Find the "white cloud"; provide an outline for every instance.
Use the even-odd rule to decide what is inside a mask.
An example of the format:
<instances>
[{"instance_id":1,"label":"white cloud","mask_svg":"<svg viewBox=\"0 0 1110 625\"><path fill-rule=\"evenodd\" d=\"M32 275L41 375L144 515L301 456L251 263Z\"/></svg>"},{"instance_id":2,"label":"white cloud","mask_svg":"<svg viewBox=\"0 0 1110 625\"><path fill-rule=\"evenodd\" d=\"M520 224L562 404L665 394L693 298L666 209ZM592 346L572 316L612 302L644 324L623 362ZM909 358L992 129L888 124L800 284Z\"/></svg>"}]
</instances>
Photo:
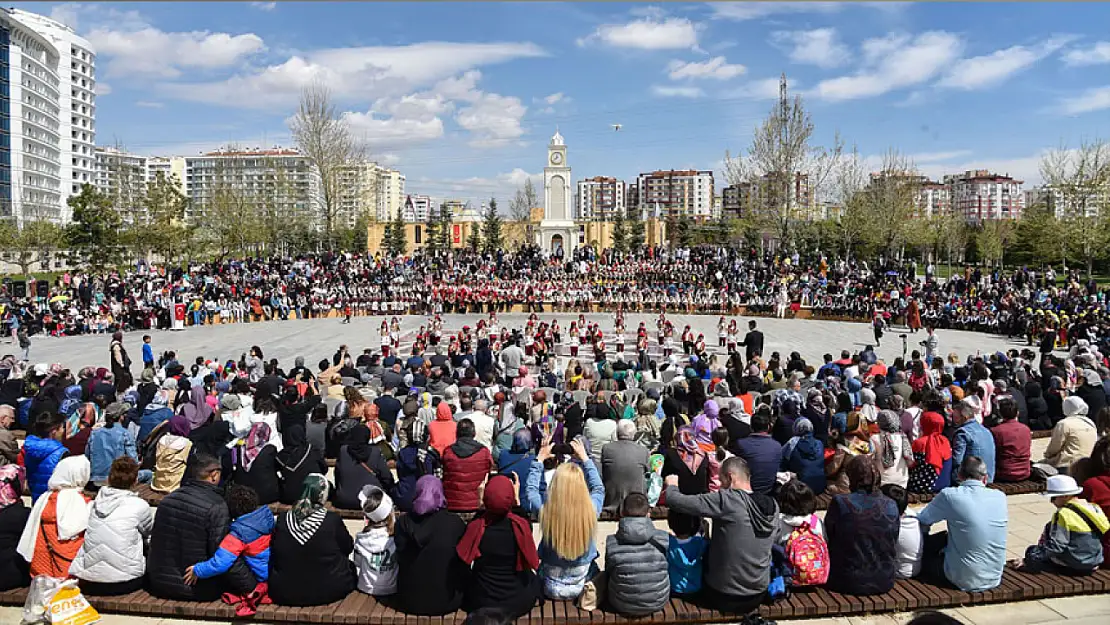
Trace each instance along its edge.
<instances>
[{"instance_id":1,"label":"white cloud","mask_svg":"<svg viewBox=\"0 0 1110 625\"><path fill-rule=\"evenodd\" d=\"M234 35L219 32L199 31L169 33L148 25L142 28L131 30L120 30L110 26L98 26L84 35L96 49L99 57L107 59L104 69L105 76L173 78L181 76L184 69L214 69L232 67L250 55L266 50L263 40L253 33Z\"/></svg>"},{"instance_id":2,"label":"white cloud","mask_svg":"<svg viewBox=\"0 0 1110 625\"><path fill-rule=\"evenodd\" d=\"M670 18L648 17L623 24L605 24L600 26L590 35L578 40L578 45L583 46L596 42L614 47L651 50L696 49L698 42L698 27L687 18Z\"/></svg>"},{"instance_id":3,"label":"white cloud","mask_svg":"<svg viewBox=\"0 0 1110 625\"><path fill-rule=\"evenodd\" d=\"M971 158L965 157L960 160L952 162L942 162L920 163L917 168L920 173L934 180L941 180L944 175L960 173L970 170L985 169L993 173L1010 176L1023 181L1026 188L1041 184L1040 165L1043 156L1047 149L1043 149L1034 154L1026 156L1006 158L995 158L983 157Z\"/></svg>"},{"instance_id":4,"label":"white cloud","mask_svg":"<svg viewBox=\"0 0 1110 625\"><path fill-rule=\"evenodd\" d=\"M1079 95L1073 97L1061 99L1058 104L1059 110L1067 115L1076 115L1110 109L1110 86L1090 88Z\"/></svg>"},{"instance_id":5,"label":"white cloud","mask_svg":"<svg viewBox=\"0 0 1110 625\"><path fill-rule=\"evenodd\" d=\"M798 2L770 2L729 2L713 3L709 5L712 9L716 17L737 21L745 21L759 19L779 14L815 13L828 14L839 12L845 3L837 2L812 1Z\"/></svg>"},{"instance_id":6,"label":"white cloud","mask_svg":"<svg viewBox=\"0 0 1110 625\"><path fill-rule=\"evenodd\" d=\"M544 100L547 104L552 105L561 101L564 101L566 98L565 94L561 92L557 92L545 97Z\"/></svg>"},{"instance_id":7,"label":"white cloud","mask_svg":"<svg viewBox=\"0 0 1110 625\"><path fill-rule=\"evenodd\" d=\"M344 102L372 100L385 97L399 97L474 68L518 59L545 56L547 52L532 43L473 43L423 42L404 46L324 49L292 57L279 64L238 74L221 81L169 85L162 87L182 99L243 108L285 108L295 103L301 88L318 77L330 87L335 97Z\"/></svg>"},{"instance_id":8,"label":"white cloud","mask_svg":"<svg viewBox=\"0 0 1110 625\"><path fill-rule=\"evenodd\" d=\"M95 88L95 92L97 96L104 96L108 95L112 92L112 88L108 83L104 82L97 82Z\"/></svg>"},{"instance_id":9,"label":"white cloud","mask_svg":"<svg viewBox=\"0 0 1110 625\"><path fill-rule=\"evenodd\" d=\"M812 96L831 101L842 101L881 95L891 91L920 84L931 80L958 58L962 49L962 42L956 35L940 31L930 31L913 37L903 34L892 34L885 37L867 40L861 47L864 59L862 69L855 74L821 81L811 92Z\"/></svg>"},{"instance_id":10,"label":"white cloud","mask_svg":"<svg viewBox=\"0 0 1110 625\"><path fill-rule=\"evenodd\" d=\"M397 147L417 144L444 136L444 127L442 119L436 117L426 120L399 117L383 118L378 117L371 111L364 113L353 112L343 114L345 119L354 135L372 149L381 149L385 147Z\"/></svg>"},{"instance_id":11,"label":"white cloud","mask_svg":"<svg viewBox=\"0 0 1110 625\"><path fill-rule=\"evenodd\" d=\"M668 74L671 80L679 80L687 78L694 79L700 79L704 78L720 80L727 80L746 73L745 66L737 64L729 64L724 56L718 56L703 62L684 62L673 59L668 66Z\"/></svg>"},{"instance_id":12,"label":"white cloud","mask_svg":"<svg viewBox=\"0 0 1110 625\"><path fill-rule=\"evenodd\" d=\"M700 98L706 95L701 88L686 86L652 85L651 90L655 96L664 97Z\"/></svg>"},{"instance_id":13,"label":"white cloud","mask_svg":"<svg viewBox=\"0 0 1110 625\"><path fill-rule=\"evenodd\" d=\"M276 8L277 2L251 2L250 5L253 8L264 11L271 11Z\"/></svg>"},{"instance_id":14,"label":"white cloud","mask_svg":"<svg viewBox=\"0 0 1110 625\"><path fill-rule=\"evenodd\" d=\"M164 103L156 101L139 100L135 102L135 106L146 108L159 108L159 109L164 107Z\"/></svg>"},{"instance_id":15,"label":"white cloud","mask_svg":"<svg viewBox=\"0 0 1110 625\"><path fill-rule=\"evenodd\" d=\"M52 19L72 28L76 30L79 24L79 15L82 9L81 5L74 3L66 3L52 7L48 16Z\"/></svg>"},{"instance_id":16,"label":"white cloud","mask_svg":"<svg viewBox=\"0 0 1110 625\"><path fill-rule=\"evenodd\" d=\"M958 158L968 157L973 153L969 150L954 150L952 151L930 152L911 154L908 158L913 162L917 164L946 162Z\"/></svg>"},{"instance_id":17,"label":"white cloud","mask_svg":"<svg viewBox=\"0 0 1110 625\"><path fill-rule=\"evenodd\" d=\"M794 63L814 65L820 67L836 67L844 64L850 59L851 55L847 47L839 42L837 33L834 28L822 28L806 31L779 31L772 33L771 41L775 44L788 49L788 56Z\"/></svg>"},{"instance_id":18,"label":"white cloud","mask_svg":"<svg viewBox=\"0 0 1110 625\"><path fill-rule=\"evenodd\" d=\"M1063 57L1066 64L1072 66L1084 66L1110 63L1110 41L1099 41L1092 47L1088 49L1074 49L1067 52Z\"/></svg>"},{"instance_id":19,"label":"white cloud","mask_svg":"<svg viewBox=\"0 0 1110 625\"><path fill-rule=\"evenodd\" d=\"M1061 48L1070 38L1057 37L1050 39L1035 46L1029 47L1019 45L996 51L990 54L962 59L953 66L939 82L938 86L970 90L991 87L1000 84L1013 75L1026 69Z\"/></svg>"}]
</instances>

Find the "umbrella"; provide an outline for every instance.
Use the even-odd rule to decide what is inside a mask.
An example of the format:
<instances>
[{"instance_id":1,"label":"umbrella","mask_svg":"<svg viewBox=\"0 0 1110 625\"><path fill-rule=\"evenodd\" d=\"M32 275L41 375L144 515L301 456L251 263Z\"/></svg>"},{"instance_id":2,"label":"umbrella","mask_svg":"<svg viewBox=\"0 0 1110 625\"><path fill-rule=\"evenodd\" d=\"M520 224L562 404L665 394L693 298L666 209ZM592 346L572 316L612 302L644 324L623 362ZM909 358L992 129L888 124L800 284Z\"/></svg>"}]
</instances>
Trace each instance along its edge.
<instances>
[{"instance_id":1,"label":"umbrella","mask_svg":"<svg viewBox=\"0 0 1110 625\"><path fill-rule=\"evenodd\" d=\"M70 297L63 295L56 295L49 299L48 301L52 303L62 301L68 301Z\"/></svg>"}]
</instances>

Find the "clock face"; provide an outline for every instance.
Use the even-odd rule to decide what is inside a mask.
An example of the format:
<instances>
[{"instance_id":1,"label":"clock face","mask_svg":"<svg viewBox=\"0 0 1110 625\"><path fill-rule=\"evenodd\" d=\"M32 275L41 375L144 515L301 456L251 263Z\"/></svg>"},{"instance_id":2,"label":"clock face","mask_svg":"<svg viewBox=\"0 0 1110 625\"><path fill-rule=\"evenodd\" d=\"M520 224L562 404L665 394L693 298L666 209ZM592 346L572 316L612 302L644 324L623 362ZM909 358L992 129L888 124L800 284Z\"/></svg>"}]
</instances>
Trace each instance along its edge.
<instances>
[{"instance_id":1,"label":"clock face","mask_svg":"<svg viewBox=\"0 0 1110 625\"><path fill-rule=\"evenodd\" d=\"M550 162L554 165L559 165L562 161L562 155L558 152L553 152L550 158Z\"/></svg>"}]
</instances>

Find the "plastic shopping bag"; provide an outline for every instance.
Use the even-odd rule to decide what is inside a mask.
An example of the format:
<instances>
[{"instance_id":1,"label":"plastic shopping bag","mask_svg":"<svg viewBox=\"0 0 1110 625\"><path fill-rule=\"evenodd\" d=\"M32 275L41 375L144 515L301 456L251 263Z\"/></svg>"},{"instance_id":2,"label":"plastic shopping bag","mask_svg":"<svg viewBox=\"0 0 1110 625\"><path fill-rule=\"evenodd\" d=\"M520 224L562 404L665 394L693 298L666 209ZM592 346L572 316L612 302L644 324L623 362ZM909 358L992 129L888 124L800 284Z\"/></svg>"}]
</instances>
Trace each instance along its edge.
<instances>
[{"instance_id":1,"label":"plastic shopping bag","mask_svg":"<svg viewBox=\"0 0 1110 625\"><path fill-rule=\"evenodd\" d=\"M24 625L38 624L61 625L89 625L99 622L100 618L99 614L88 602L81 593L75 580L66 580L45 576L37 576L32 581L23 610L22 621Z\"/></svg>"}]
</instances>

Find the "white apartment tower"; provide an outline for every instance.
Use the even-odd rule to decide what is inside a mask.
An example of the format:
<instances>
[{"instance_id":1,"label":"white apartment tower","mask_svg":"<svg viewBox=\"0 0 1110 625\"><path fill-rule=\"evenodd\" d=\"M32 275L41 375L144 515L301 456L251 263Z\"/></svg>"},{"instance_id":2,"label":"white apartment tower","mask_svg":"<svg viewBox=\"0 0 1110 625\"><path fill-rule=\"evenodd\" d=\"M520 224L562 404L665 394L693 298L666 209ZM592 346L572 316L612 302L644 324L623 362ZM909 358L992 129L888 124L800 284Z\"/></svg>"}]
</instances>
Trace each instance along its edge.
<instances>
[{"instance_id":1,"label":"white apartment tower","mask_svg":"<svg viewBox=\"0 0 1110 625\"><path fill-rule=\"evenodd\" d=\"M10 127L0 134L0 218L13 219L21 225L25 220L46 219L65 224L72 215L66 200L80 191L82 184L95 184L95 54L91 44L65 25L40 15L17 9L0 9L0 116L6 117Z\"/></svg>"},{"instance_id":2,"label":"white apartment tower","mask_svg":"<svg viewBox=\"0 0 1110 625\"><path fill-rule=\"evenodd\" d=\"M700 170L660 170L652 172L639 174L637 184L639 191L639 207L643 218L687 217L706 221L712 214L715 194L713 172Z\"/></svg>"},{"instance_id":3,"label":"white apartment tower","mask_svg":"<svg viewBox=\"0 0 1110 625\"><path fill-rule=\"evenodd\" d=\"M221 197L244 202L281 215L300 215L316 228L322 228L322 222L314 203L319 187L319 179L308 159L296 150L277 147L271 149L227 149L184 159L184 182L185 192L190 201L186 216L192 222L203 219Z\"/></svg>"},{"instance_id":4,"label":"white apartment tower","mask_svg":"<svg viewBox=\"0 0 1110 625\"><path fill-rule=\"evenodd\" d=\"M624 214L626 209L626 182L612 177L600 176L581 180L576 183L576 219L585 220L611 221L616 214Z\"/></svg>"}]
</instances>

